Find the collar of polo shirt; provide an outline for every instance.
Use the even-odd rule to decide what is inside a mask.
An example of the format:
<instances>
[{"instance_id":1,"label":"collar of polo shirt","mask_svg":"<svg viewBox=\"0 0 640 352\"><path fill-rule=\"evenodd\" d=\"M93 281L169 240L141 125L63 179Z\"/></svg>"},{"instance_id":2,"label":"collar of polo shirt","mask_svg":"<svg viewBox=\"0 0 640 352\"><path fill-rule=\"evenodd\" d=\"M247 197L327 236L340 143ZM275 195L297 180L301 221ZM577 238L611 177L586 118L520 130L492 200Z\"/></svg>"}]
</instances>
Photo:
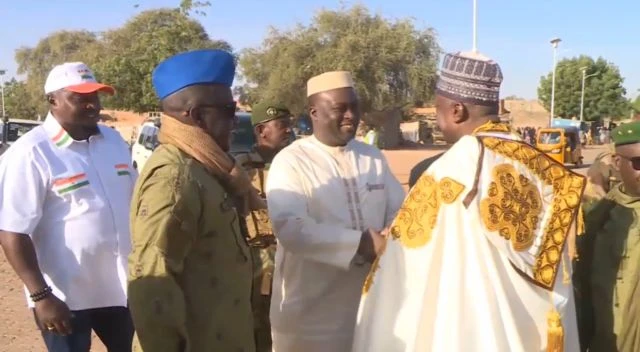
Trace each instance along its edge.
<instances>
[{"instance_id":1,"label":"collar of polo shirt","mask_svg":"<svg viewBox=\"0 0 640 352\"><path fill-rule=\"evenodd\" d=\"M46 132L53 144L60 148L65 148L71 145L75 141L62 126L58 122L53 115L49 112L43 124L43 126ZM99 133L91 137L101 136L101 131L99 126Z\"/></svg>"}]
</instances>

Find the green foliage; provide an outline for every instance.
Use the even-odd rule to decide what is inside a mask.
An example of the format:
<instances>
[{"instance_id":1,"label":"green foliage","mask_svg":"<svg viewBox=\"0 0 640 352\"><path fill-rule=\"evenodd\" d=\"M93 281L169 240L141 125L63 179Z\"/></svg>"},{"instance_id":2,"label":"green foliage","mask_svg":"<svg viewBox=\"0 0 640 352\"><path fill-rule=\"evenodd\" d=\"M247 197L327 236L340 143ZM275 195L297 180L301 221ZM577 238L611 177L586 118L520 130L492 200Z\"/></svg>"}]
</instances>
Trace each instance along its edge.
<instances>
[{"instance_id":1,"label":"green foliage","mask_svg":"<svg viewBox=\"0 0 640 352\"><path fill-rule=\"evenodd\" d=\"M4 92L6 108L6 114L8 118L31 119L37 119L38 113L34 105L31 104L31 97L28 92L26 83L13 79L5 83L4 88Z\"/></svg>"},{"instance_id":2,"label":"green foliage","mask_svg":"<svg viewBox=\"0 0 640 352\"><path fill-rule=\"evenodd\" d=\"M566 118L579 117L580 113L581 90L582 84L582 72L581 68L586 67L586 75L596 74L586 79L585 85L584 108L584 119L588 121L594 121L609 117L614 118L626 117L629 111L629 101L623 96L627 93L623 85L623 79L618 68L614 65L602 58L594 60L586 55L575 58L563 60L557 63L554 113L557 116ZM546 109L550 109L551 97L552 72L541 78L537 96Z\"/></svg>"},{"instance_id":3,"label":"green foliage","mask_svg":"<svg viewBox=\"0 0 640 352\"><path fill-rule=\"evenodd\" d=\"M46 114L47 108L47 104L44 94L44 84L47 76L52 67L63 62L82 61L88 61L88 55L93 47L97 44L97 39L94 33L87 31L59 31L53 33L39 41L34 48L22 47L16 50L15 59L18 65L18 74L25 74L27 78L25 88L28 93L28 98L26 102L42 115ZM7 101L7 105L11 104Z\"/></svg>"},{"instance_id":4,"label":"green foliage","mask_svg":"<svg viewBox=\"0 0 640 352\"><path fill-rule=\"evenodd\" d=\"M330 70L345 70L352 71L364 111L403 106L407 103L423 102L433 98L439 51L434 31L430 29L418 30L410 19L391 21L377 15L372 15L363 5L337 11L323 10L318 12L309 26L298 24L293 30L283 31L271 28L260 48L246 50L240 58L241 71L246 83L244 90L250 102L276 98L286 104L293 112L302 113L306 104L306 81L313 76Z\"/></svg>"},{"instance_id":5,"label":"green foliage","mask_svg":"<svg viewBox=\"0 0 640 352\"><path fill-rule=\"evenodd\" d=\"M164 59L180 52L197 49L218 48L232 52L231 46L227 42L211 40L200 23L173 9L162 9L143 12L128 22L121 28L105 33L102 42L101 58L93 64L93 68L100 79L113 85L117 91L117 95L104 99L104 105L116 109L126 109L138 112L158 110L158 100L153 90L151 82L151 75L154 68Z\"/></svg>"},{"instance_id":6,"label":"green foliage","mask_svg":"<svg viewBox=\"0 0 640 352\"><path fill-rule=\"evenodd\" d=\"M34 48L21 48L16 51L15 57L18 64L18 73L27 75L25 88L28 93L28 106L32 106L41 114L46 114L47 108L43 88L46 77L52 67L63 62L76 61L83 61L93 69L98 79L114 86L117 92L115 96L103 98L103 105L109 108L131 110L138 112L158 110L158 101L151 84L151 74L156 65L167 57L183 51L206 48L218 48L232 52L231 46L227 42L211 40L200 23L184 14L182 9L160 9L142 12L120 28L100 34L84 31L66 31L56 32L40 40ZM204 6L198 1L189 6Z\"/></svg>"},{"instance_id":7,"label":"green foliage","mask_svg":"<svg viewBox=\"0 0 640 352\"><path fill-rule=\"evenodd\" d=\"M203 8L211 6L211 1L201 1L185 0L181 0L179 8L183 14L188 15L192 13L200 15L205 17L206 14L203 9Z\"/></svg>"},{"instance_id":8,"label":"green foliage","mask_svg":"<svg viewBox=\"0 0 640 352\"><path fill-rule=\"evenodd\" d=\"M633 112L637 114L640 114L640 95L630 102Z\"/></svg>"}]
</instances>

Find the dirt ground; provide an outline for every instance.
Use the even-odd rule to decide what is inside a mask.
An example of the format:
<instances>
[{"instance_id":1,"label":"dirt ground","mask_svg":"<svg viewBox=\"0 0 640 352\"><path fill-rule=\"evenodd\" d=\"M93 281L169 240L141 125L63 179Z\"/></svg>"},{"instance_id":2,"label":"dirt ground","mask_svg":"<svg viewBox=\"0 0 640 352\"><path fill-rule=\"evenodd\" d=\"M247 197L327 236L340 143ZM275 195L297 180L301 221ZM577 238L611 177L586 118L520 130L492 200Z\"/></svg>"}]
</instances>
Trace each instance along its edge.
<instances>
[{"instance_id":1,"label":"dirt ground","mask_svg":"<svg viewBox=\"0 0 640 352\"><path fill-rule=\"evenodd\" d=\"M32 314L26 307L26 303L22 285L3 255L0 255L0 304L0 316L4 319L0 320L0 352L39 352L45 349L34 323ZM421 150L400 150L384 151L393 172L403 184L407 184L410 170L415 164L424 159L444 151L444 150L423 149ZM584 150L585 161L587 165L591 163L597 154L603 151L603 147L593 147ZM106 352L100 341L94 338L94 346L91 351ZM584 174L586 168L576 170Z\"/></svg>"}]
</instances>

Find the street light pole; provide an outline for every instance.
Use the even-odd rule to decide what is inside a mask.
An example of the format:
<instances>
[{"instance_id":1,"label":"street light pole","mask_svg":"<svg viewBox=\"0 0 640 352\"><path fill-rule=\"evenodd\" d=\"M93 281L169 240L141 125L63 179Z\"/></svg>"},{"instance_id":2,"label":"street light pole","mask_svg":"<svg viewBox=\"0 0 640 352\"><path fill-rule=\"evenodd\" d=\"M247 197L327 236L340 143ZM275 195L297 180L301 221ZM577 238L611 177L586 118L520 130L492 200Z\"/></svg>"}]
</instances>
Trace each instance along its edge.
<instances>
[{"instance_id":1,"label":"street light pole","mask_svg":"<svg viewBox=\"0 0 640 352\"><path fill-rule=\"evenodd\" d=\"M5 106L4 87L4 76L6 72L6 70L4 70L0 69L0 90L1 94L2 110L2 118L5 123L6 123L6 111Z\"/></svg>"},{"instance_id":2,"label":"street light pole","mask_svg":"<svg viewBox=\"0 0 640 352\"><path fill-rule=\"evenodd\" d=\"M477 0L473 0L473 45L472 50L475 54L477 51Z\"/></svg>"},{"instance_id":3,"label":"street light pole","mask_svg":"<svg viewBox=\"0 0 640 352\"><path fill-rule=\"evenodd\" d=\"M4 92L4 77L6 70L0 68L0 87L2 107L2 122L3 120L2 129L2 136L0 145L4 148L7 144L8 132L8 119L6 115L5 101Z\"/></svg>"},{"instance_id":4,"label":"street light pole","mask_svg":"<svg viewBox=\"0 0 640 352\"><path fill-rule=\"evenodd\" d=\"M557 49L558 45L561 41L561 39L559 38L555 38L550 41L553 47L553 60L552 83L551 102L550 115L549 126L553 125L552 124L552 120L555 116L554 117L555 99L555 87L556 67Z\"/></svg>"},{"instance_id":5,"label":"street light pole","mask_svg":"<svg viewBox=\"0 0 640 352\"><path fill-rule=\"evenodd\" d=\"M597 76L598 72L588 75L586 75L586 71L589 67L583 67L582 69L581 67L582 73L582 87L581 94L580 115L580 121L582 124L583 120L584 103L585 85L586 79L590 77Z\"/></svg>"}]
</instances>

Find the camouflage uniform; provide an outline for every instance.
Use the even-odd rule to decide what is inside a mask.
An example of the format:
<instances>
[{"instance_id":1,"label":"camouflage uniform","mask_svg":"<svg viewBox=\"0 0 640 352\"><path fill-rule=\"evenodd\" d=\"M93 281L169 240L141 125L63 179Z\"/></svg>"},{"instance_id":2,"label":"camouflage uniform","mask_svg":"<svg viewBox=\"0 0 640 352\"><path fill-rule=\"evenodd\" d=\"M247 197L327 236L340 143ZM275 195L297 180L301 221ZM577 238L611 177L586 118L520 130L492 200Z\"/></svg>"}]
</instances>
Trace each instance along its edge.
<instances>
[{"instance_id":1,"label":"camouflage uniform","mask_svg":"<svg viewBox=\"0 0 640 352\"><path fill-rule=\"evenodd\" d=\"M256 351L261 352L272 352L271 327L269 316L270 312L271 288L275 263L276 241L272 228L267 209L262 209L250 212L245 218L245 230L251 249L254 265L254 275L252 299L255 325L254 337L256 342ZM266 184L269 165L257 152L255 146L251 152L242 154L236 156L236 161L243 166L251 178L254 187L266 201ZM288 109L281 104L266 102L262 102L253 106L251 120L253 126L277 119L291 117Z\"/></svg>"},{"instance_id":2,"label":"camouflage uniform","mask_svg":"<svg viewBox=\"0 0 640 352\"><path fill-rule=\"evenodd\" d=\"M247 337L253 334L253 318L251 304L252 269L250 250L241 231L233 200L214 177L201 164L172 145L161 145L152 154L137 182L131 206L131 224L132 252L129 257L129 304L136 329L135 351L187 351L191 352L230 351L255 351L254 340Z\"/></svg>"},{"instance_id":3,"label":"camouflage uniform","mask_svg":"<svg viewBox=\"0 0 640 352\"><path fill-rule=\"evenodd\" d=\"M597 156L587 172L587 185L584 194L584 199L583 203L585 210L589 210L596 202L604 197L614 186L620 182L620 176L618 171L614 168L612 158L614 152L613 145L611 145L608 151L602 153Z\"/></svg>"},{"instance_id":4,"label":"camouflage uniform","mask_svg":"<svg viewBox=\"0 0 640 352\"><path fill-rule=\"evenodd\" d=\"M254 315L256 347L258 351L271 351L271 330L269 316L272 278L274 269L275 251L275 239L267 209L250 212L245 218L248 241L251 247L254 269L252 298ZM237 162L245 168L252 180L253 186L259 191L261 196L266 200L265 188L269 164L264 162L258 152L254 152L242 154L236 157Z\"/></svg>"}]
</instances>

